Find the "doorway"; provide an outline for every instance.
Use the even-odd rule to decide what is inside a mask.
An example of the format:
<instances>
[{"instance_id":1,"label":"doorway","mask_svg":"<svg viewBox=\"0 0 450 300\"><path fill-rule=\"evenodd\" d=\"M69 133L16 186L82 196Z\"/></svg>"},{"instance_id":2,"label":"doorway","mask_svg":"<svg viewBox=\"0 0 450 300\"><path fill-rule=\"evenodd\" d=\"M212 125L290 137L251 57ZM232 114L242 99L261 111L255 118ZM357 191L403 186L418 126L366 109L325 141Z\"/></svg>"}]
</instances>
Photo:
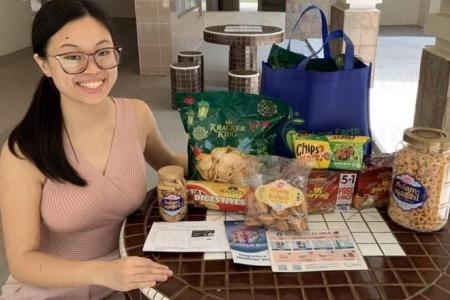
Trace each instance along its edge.
<instances>
[{"instance_id":1,"label":"doorway","mask_svg":"<svg viewBox=\"0 0 450 300\"><path fill-rule=\"evenodd\" d=\"M240 1L238 0L220 0L218 1L219 6L218 4L219 11L239 11L240 6L239 8Z\"/></svg>"},{"instance_id":2,"label":"doorway","mask_svg":"<svg viewBox=\"0 0 450 300\"><path fill-rule=\"evenodd\" d=\"M240 4L239 2L240 8L238 9L242 12L257 12L258 10L258 0L240 0Z\"/></svg>"},{"instance_id":3,"label":"doorway","mask_svg":"<svg viewBox=\"0 0 450 300\"><path fill-rule=\"evenodd\" d=\"M265 11L269 11L284 12L286 8L285 9L286 4L286 0L215 0L208 0L207 3L207 7L211 7L207 10L213 10L214 5L213 5L215 1L217 1L217 9L220 11L237 11L248 12Z\"/></svg>"}]
</instances>

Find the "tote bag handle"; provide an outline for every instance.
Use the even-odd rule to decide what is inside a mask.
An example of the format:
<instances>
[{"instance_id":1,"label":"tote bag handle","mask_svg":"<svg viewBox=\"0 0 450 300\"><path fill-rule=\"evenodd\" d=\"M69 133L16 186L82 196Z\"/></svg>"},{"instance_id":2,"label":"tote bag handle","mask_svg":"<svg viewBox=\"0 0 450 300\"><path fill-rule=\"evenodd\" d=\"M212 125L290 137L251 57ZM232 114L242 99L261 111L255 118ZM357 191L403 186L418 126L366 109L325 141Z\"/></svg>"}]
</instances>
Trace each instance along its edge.
<instances>
[{"instance_id":1,"label":"tote bag handle","mask_svg":"<svg viewBox=\"0 0 450 300\"><path fill-rule=\"evenodd\" d=\"M309 61L313 58L324 48L328 46L331 41L341 38L343 38L346 44L346 47L344 57L344 69L349 70L353 69L354 50L354 46L350 38L341 30L337 30L331 33L330 33L328 37L324 42L321 48L314 53L310 56L303 60L297 67L298 70L305 70L307 65Z\"/></svg>"},{"instance_id":2,"label":"tote bag handle","mask_svg":"<svg viewBox=\"0 0 450 300\"><path fill-rule=\"evenodd\" d=\"M315 5L311 5L304 10L295 24L289 38L287 49L288 50L290 51L291 42L292 36L295 31L297 27L302 21L304 16L309 12L313 10L317 10L320 12L322 27L322 38L324 46L325 44L324 51L324 57L327 58L331 58L330 50L328 44L325 45L326 40L328 36L328 26L325 14L324 13L319 7Z\"/></svg>"}]
</instances>

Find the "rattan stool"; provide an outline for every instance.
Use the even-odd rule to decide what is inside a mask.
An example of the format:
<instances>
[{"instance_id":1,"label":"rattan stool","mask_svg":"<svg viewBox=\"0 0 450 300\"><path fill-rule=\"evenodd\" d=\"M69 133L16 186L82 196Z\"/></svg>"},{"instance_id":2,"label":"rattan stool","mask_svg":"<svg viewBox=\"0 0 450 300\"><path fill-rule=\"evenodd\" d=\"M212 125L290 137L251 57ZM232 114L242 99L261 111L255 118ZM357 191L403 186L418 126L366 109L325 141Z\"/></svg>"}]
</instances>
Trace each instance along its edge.
<instances>
[{"instance_id":1,"label":"rattan stool","mask_svg":"<svg viewBox=\"0 0 450 300\"><path fill-rule=\"evenodd\" d=\"M172 108L176 110L176 93L193 93L201 91L200 80L200 67L198 64L191 62L175 62L170 67L171 80L172 104Z\"/></svg>"},{"instance_id":2,"label":"rattan stool","mask_svg":"<svg viewBox=\"0 0 450 300\"><path fill-rule=\"evenodd\" d=\"M259 94L259 78L260 76L258 71L250 70L245 70L240 69L236 70L229 71L228 82L228 87L229 91L235 91L254 94Z\"/></svg>"},{"instance_id":3,"label":"rattan stool","mask_svg":"<svg viewBox=\"0 0 450 300\"><path fill-rule=\"evenodd\" d=\"M204 89L204 56L202 52L198 51L182 51L178 53L178 62L192 62L196 63L200 65L200 78L201 90L203 93Z\"/></svg>"}]
</instances>

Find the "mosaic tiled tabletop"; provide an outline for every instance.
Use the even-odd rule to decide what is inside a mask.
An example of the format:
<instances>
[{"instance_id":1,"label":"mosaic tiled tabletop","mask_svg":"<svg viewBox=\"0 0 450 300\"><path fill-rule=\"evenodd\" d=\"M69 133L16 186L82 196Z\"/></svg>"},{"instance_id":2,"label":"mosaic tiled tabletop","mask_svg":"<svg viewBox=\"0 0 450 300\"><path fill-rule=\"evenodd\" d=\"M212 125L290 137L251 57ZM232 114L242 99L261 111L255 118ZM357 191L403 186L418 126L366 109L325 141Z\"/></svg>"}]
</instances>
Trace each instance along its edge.
<instances>
[{"instance_id":1,"label":"mosaic tiled tabletop","mask_svg":"<svg viewBox=\"0 0 450 300\"><path fill-rule=\"evenodd\" d=\"M216 26L212 26L204 28L204 39L206 42L225 45L236 46L259 46L282 42L284 37L284 32L281 28L272 26L244 25L220 25ZM230 28L234 30L226 30ZM255 30L256 27L260 30Z\"/></svg>"},{"instance_id":2,"label":"mosaic tiled tabletop","mask_svg":"<svg viewBox=\"0 0 450 300\"><path fill-rule=\"evenodd\" d=\"M213 254L191 253L187 254L165 253L143 253L142 247L153 222L161 221L154 191L148 193L148 207L145 211L139 211L128 217L122 228L120 246L122 256L145 256L170 267L175 273L174 277L154 288L133 291L129 293L130 299L193 299L197 300L216 299L243 299L247 300L282 299L306 299L310 300L333 299L450 299L450 225L435 233L415 233L399 226L390 221L385 210L354 211L340 214L318 215L309 216L309 225L311 229L346 228L351 231L370 270L294 273L273 273L269 267L251 267L232 263L226 253ZM190 209L187 221L238 219L242 217L233 213L227 215L216 212L208 212L202 209Z\"/></svg>"}]
</instances>

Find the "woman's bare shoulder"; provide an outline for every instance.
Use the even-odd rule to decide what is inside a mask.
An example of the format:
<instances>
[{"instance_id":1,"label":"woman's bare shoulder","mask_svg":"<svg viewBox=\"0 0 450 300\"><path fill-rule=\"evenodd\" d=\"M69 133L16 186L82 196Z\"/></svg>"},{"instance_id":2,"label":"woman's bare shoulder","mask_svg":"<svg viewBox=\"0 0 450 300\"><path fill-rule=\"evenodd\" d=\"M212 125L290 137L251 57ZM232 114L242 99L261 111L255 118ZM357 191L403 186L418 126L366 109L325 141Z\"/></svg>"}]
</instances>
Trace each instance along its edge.
<instances>
[{"instance_id":1,"label":"woman's bare shoulder","mask_svg":"<svg viewBox=\"0 0 450 300\"><path fill-rule=\"evenodd\" d=\"M148 133L152 130L154 129L154 117L152 111L150 107L145 101L138 99L129 99L134 102L133 103L137 121L139 126L144 132Z\"/></svg>"},{"instance_id":2,"label":"woman's bare shoulder","mask_svg":"<svg viewBox=\"0 0 450 300\"><path fill-rule=\"evenodd\" d=\"M1 147L0 158L0 177L1 181L13 182L17 180L27 180L38 181L42 183L45 181L45 175L28 159L23 154L18 146L14 145L14 154L8 145L8 141Z\"/></svg>"},{"instance_id":3,"label":"woman's bare shoulder","mask_svg":"<svg viewBox=\"0 0 450 300\"><path fill-rule=\"evenodd\" d=\"M137 114L148 115L149 111L150 111L150 107L145 101L138 99L128 99L128 100L133 102L133 105Z\"/></svg>"}]
</instances>

